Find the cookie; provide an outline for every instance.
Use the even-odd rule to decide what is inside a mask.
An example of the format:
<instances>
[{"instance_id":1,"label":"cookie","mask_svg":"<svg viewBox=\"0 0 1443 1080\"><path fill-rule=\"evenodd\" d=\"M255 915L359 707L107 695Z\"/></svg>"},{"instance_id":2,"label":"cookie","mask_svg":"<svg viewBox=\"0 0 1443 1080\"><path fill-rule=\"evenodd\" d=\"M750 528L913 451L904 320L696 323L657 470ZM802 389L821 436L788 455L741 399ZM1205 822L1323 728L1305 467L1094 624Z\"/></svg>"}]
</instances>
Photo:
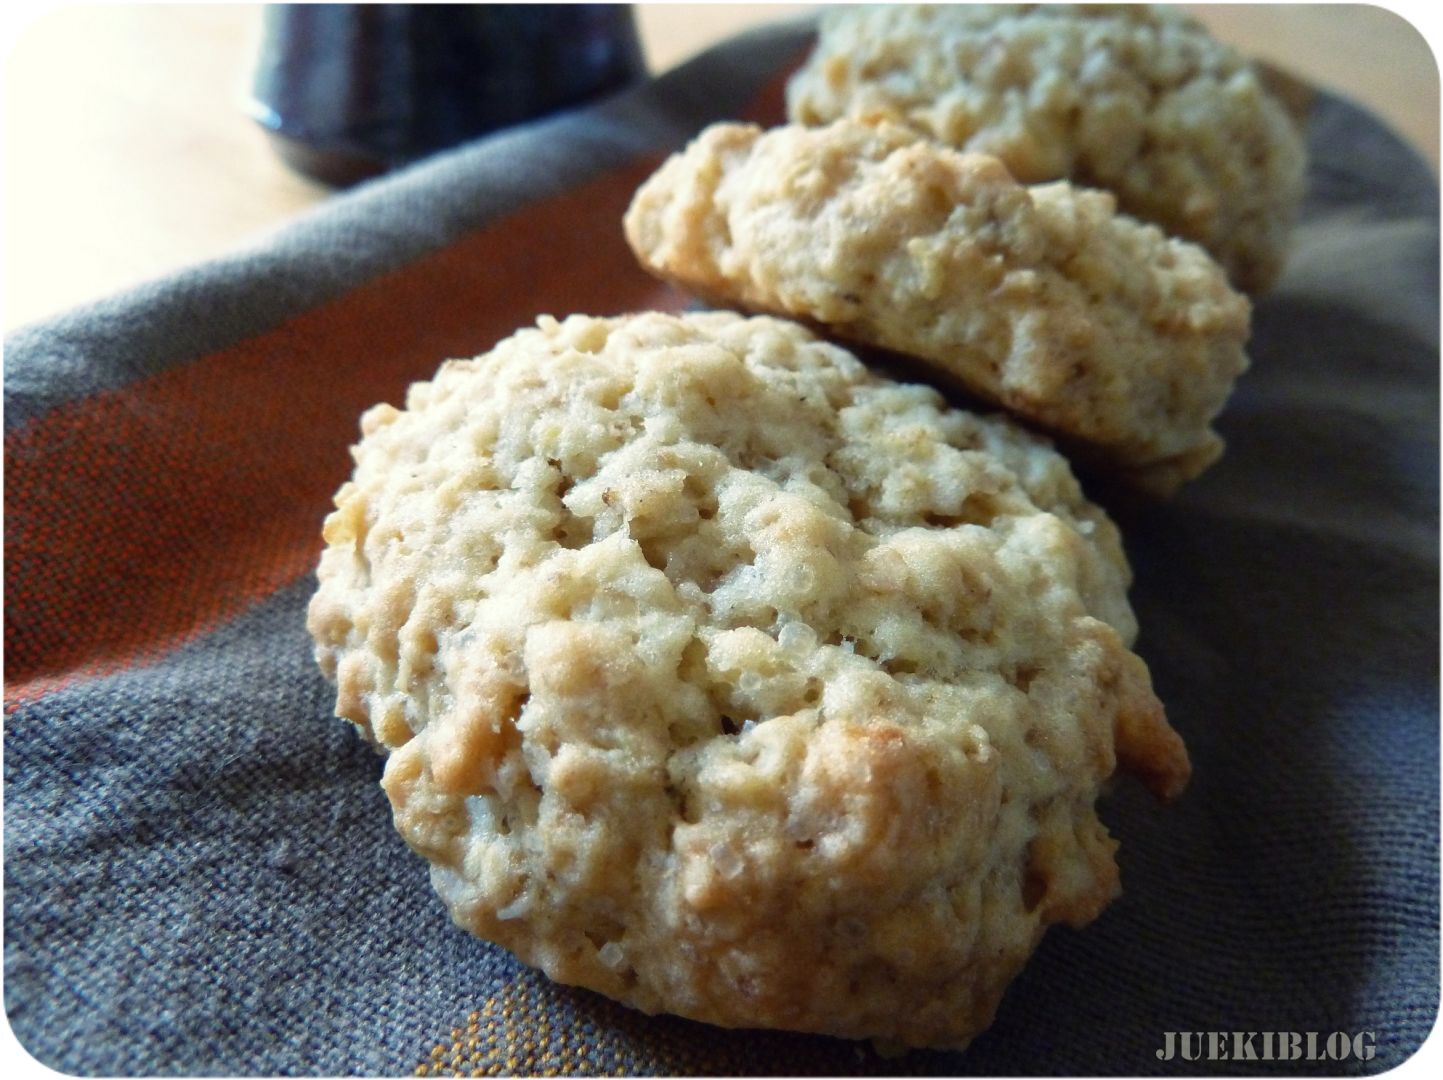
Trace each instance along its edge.
<instances>
[{"instance_id":1,"label":"cookie","mask_svg":"<svg viewBox=\"0 0 1443 1080\"><path fill-rule=\"evenodd\" d=\"M712 301L809 320L833 335L915 357L979 397L1047 430L1144 487L1165 493L1202 472L1223 450L1212 424L1247 362L1250 305L1202 249L1116 212L1111 195L1059 183L1029 187L1018 184L995 157L951 151L896 125L840 122L821 128L716 124L662 166L639 190L624 220L627 238L644 267Z\"/></svg>"},{"instance_id":2,"label":"cookie","mask_svg":"<svg viewBox=\"0 0 1443 1080\"><path fill-rule=\"evenodd\" d=\"M962 1046L990 1021L1000 996L1050 923L1086 924L1118 891L1113 842L1093 811L1100 788L1121 766L1166 797L1185 784L1189 764L1136 655L1119 534L1048 445L1007 422L948 409L932 389L877 378L851 355L788 321L715 313L541 320L476 360L452 362L409 392L404 411L382 405L365 414L353 479L337 494L308 621L322 669L338 683L337 710L387 753L383 782L401 835L432 864L432 881L457 923L566 983L588 987L636 1007L729 1026L783 1028L930 1046Z\"/></svg>"},{"instance_id":3,"label":"cookie","mask_svg":"<svg viewBox=\"0 0 1443 1080\"><path fill-rule=\"evenodd\" d=\"M796 122L820 126L844 116L886 118L954 147L995 155L1024 183L1063 179L1112 190L1124 211L1209 248L1239 287L1254 293L1272 285L1283 267L1292 223L1304 191L1305 151L1299 128L1245 60L1187 16L1170 8L1121 5L888 5L836 7L823 17L816 52L788 86L788 115Z\"/></svg>"}]
</instances>

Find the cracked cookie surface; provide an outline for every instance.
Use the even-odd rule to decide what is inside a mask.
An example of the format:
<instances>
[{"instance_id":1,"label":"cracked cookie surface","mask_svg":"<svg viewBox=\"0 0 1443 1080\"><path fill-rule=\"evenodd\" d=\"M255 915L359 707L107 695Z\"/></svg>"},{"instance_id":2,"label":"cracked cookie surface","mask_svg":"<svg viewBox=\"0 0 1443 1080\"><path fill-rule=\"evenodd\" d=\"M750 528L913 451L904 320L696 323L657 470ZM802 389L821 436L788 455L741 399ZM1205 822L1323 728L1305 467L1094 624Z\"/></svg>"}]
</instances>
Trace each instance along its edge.
<instances>
[{"instance_id":1,"label":"cracked cookie surface","mask_svg":"<svg viewBox=\"0 0 1443 1080\"><path fill-rule=\"evenodd\" d=\"M788 86L788 115L793 121L818 126L846 116L889 119L953 147L996 155L1024 183L1064 179L1113 191L1125 211L1208 247L1239 287L1254 293L1270 286L1282 270L1292 225L1304 191L1306 156L1303 139L1284 106L1269 93L1259 75L1242 57L1185 14L1167 8L1130 5L998 5L841 5L823 16L816 51Z\"/></svg>"},{"instance_id":2,"label":"cracked cookie surface","mask_svg":"<svg viewBox=\"0 0 1443 1080\"><path fill-rule=\"evenodd\" d=\"M1101 785L1120 768L1137 773L1162 796L1186 782L1188 761L1129 645L1135 632L1119 535L1047 444L1005 421L948 409L934 390L890 382L792 322L726 314L542 320L476 360L451 362L409 392L404 410L382 405L365 414L353 478L337 493L308 622L322 669L338 684L337 710L387 754L383 783L401 835L432 864L432 881L457 923L564 982L588 987L649 1012L667 1011L722 1025L776 1027L931 1046L961 1046L982 1029L1049 923L1086 924L1118 891L1114 846L1093 810Z\"/></svg>"},{"instance_id":3,"label":"cracked cookie surface","mask_svg":"<svg viewBox=\"0 0 1443 1080\"><path fill-rule=\"evenodd\" d=\"M994 157L961 153L924 141L898 125L841 122L820 128L714 124L668 161L639 189L624 220L628 240L644 267L715 302L803 318L834 335L915 357L975 395L1045 429L1140 485L1165 494L1203 471L1222 453L1222 441L1211 425L1248 361L1243 347L1249 332L1250 306L1203 250L1117 212L1111 195L1060 184L1020 186Z\"/></svg>"}]
</instances>

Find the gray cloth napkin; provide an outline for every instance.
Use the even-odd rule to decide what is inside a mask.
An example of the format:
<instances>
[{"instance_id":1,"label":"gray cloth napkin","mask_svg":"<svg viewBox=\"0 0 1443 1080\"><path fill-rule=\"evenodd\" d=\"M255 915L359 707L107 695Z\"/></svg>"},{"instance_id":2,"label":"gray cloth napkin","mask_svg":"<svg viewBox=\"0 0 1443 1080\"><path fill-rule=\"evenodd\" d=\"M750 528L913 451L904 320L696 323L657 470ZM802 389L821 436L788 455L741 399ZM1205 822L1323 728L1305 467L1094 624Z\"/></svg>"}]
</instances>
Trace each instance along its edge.
<instances>
[{"instance_id":1,"label":"gray cloth napkin","mask_svg":"<svg viewBox=\"0 0 1443 1080\"><path fill-rule=\"evenodd\" d=\"M604 104L495 136L339 198L259 246L12 335L5 348L5 1007L15 1035L41 1062L75 1074L722 1073L929 1074L1376 1073L1405 1059L1427 1035L1438 1008L1438 192L1428 168L1374 118L1333 97L1318 101L1311 124L1312 187L1287 277L1256 306L1253 366L1220 423L1230 448L1222 463L1169 504L1139 503L1102 490L1135 564L1141 652L1195 763L1195 782L1178 805L1163 810L1128 785L1109 798L1103 814L1120 839L1125 895L1087 931L1053 930L1005 1000L994 1027L962 1055L922 1052L885 1060L866 1047L820 1037L725 1030L635 1012L548 981L454 927L390 823L376 758L332 711L302 623L329 495L346 476L358 412L430 374L444 356L476 354L541 312L602 314L684 302L631 265L618 224L629 195L660 155L715 118L778 119L779 82L806 44L805 30L781 28L740 37L663 79ZM1344 1033L1373 1058L1284 1062L1162 1060L1171 1032L1263 1032Z\"/></svg>"}]
</instances>

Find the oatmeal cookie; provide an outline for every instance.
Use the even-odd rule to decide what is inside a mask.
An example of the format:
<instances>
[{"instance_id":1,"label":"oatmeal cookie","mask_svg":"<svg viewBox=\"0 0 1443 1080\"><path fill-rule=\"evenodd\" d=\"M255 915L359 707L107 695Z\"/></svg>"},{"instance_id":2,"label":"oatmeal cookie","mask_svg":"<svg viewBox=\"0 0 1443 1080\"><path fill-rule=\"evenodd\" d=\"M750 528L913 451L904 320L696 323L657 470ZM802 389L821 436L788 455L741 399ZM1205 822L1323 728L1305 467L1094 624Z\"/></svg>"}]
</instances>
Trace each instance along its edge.
<instances>
[{"instance_id":1,"label":"oatmeal cookie","mask_svg":"<svg viewBox=\"0 0 1443 1080\"><path fill-rule=\"evenodd\" d=\"M1049 923L1086 924L1119 890L1113 843L1093 810L1101 785L1123 767L1167 797L1186 783L1189 762L1129 644L1135 632L1118 532L1049 447L1008 422L948 409L934 391L877 378L851 355L787 321L716 314L544 319L475 360L451 362L408 394L405 410L382 405L365 414L353 479L337 493L308 622L322 668L338 685L337 710L387 753L383 782L401 835L432 864L432 880L458 925L507 948L557 981L588 987L648 1012L670 1012L720 1025L775 1027L932 1046L961 1046L982 1029Z\"/></svg>"},{"instance_id":2,"label":"oatmeal cookie","mask_svg":"<svg viewBox=\"0 0 1443 1080\"><path fill-rule=\"evenodd\" d=\"M840 122L821 128L714 124L642 186L624 219L627 238L644 267L713 301L807 319L837 336L911 355L961 383L966 390L1054 433L1144 486L1165 493L1197 475L1221 454L1222 440L1210 426L1245 366L1251 307L1203 250L1115 212L1112 196L1059 183L1028 188L1017 183L997 159L919 141L904 127Z\"/></svg>"},{"instance_id":3,"label":"oatmeal cookie","mask_svg":"<svg viewBox=\"0 0 1443 1080\"><path fill-rule=\"evenodd\" d=\"M1289 113L1245 60L1184 14L1167 8L1123 5L986 5L840 6L823 16L817 49L788 87L788 114L796 122L819 126L845 116L887 118L953 147L995 155L1024 183L1063 179L1114 191L1123 210L1209 248L1239 287L1254 292L1267 288L1282 270L1292 223L1304 191L1305 151L1302 136Z\"/></svg>"}]
</instances>

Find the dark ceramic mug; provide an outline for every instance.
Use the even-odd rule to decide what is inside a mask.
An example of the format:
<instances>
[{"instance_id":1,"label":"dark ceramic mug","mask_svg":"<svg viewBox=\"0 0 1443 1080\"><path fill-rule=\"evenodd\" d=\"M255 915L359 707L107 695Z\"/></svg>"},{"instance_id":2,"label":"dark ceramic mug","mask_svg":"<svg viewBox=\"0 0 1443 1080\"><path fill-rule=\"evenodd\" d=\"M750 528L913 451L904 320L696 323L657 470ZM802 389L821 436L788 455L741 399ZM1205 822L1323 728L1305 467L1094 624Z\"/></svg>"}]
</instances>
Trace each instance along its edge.
<instances>
[{"instance_id":1,"label":"dark ceramic mug","mask_svg":"<svg viewBox=\"0 0 1443 1080\"><path fill-rule=\"evenodd\" d=\"M329 184L346 185L489 132L612 92L644 76L645 67L630 5L268 4L253 87L252 115L266 130L281 157L299 171Z\"/></svg>"}]
</instances>

